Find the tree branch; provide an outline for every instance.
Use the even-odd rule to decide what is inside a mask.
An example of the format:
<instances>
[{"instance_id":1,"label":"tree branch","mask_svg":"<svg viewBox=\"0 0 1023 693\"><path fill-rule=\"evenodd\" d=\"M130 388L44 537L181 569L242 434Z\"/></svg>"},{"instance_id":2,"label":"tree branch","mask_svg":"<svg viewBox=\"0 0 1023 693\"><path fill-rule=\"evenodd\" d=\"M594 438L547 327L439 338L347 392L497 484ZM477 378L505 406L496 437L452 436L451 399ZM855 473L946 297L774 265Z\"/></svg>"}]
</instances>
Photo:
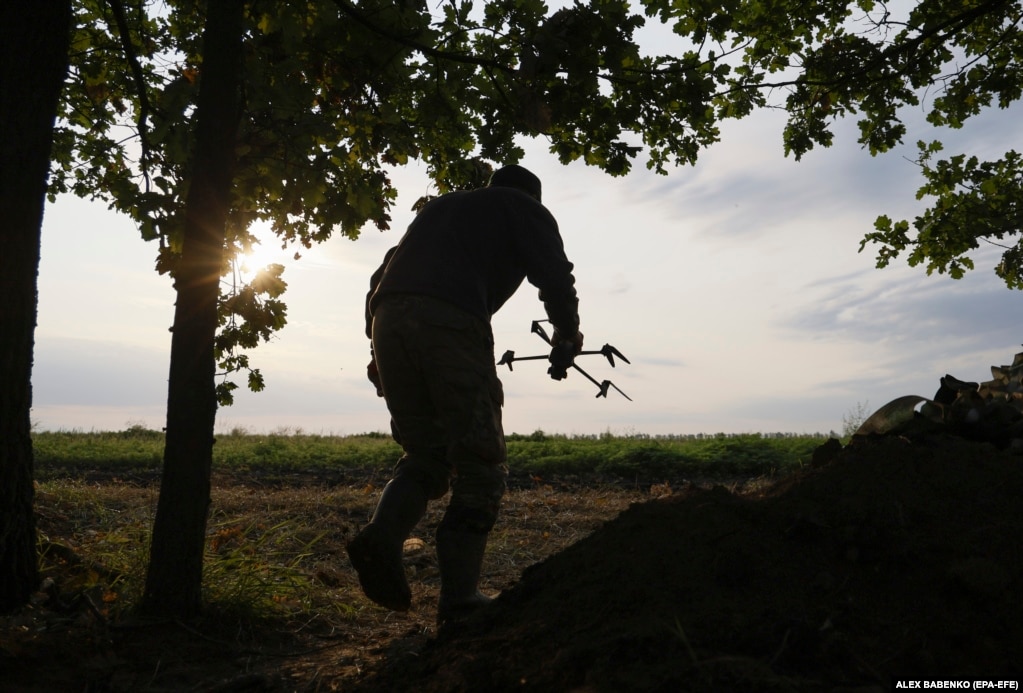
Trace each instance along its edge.
<instances>
[{"instance_id":1,"label":"tree branch","mask_svg":"<svg viewBox=\"0 0 1023 693\"><path fill-rule=\"evenodd\" d=\"M345 0L334 0L334 2L343 13L379 36L388 40L411 48L431 58L495 69L511 74L515 72L512 68L494 61L470 55L439 50L420 42L413 38L398 35L376 24L366 17Z\"/></svg>"},{"instance_id":2,"label":"tree branch","mask_svg":"<svg viewBox=\"0 0 1023 693\"><path fill-rule=\"evenodd\" d=\"M991 0L953 17L927 29L922 29L918 35L899 44L894 44L851 74L839 74L828 80L809 80L801 78L786 82L774 83L762 83L761 87L777 87L804 84L815 86L832 86L869 73L881 63L893 64L896 58L914 51L925 42L939 36L942 43L947 42L947 34L953 34L966 28L975 20L1008 5L1012 4L1013 0Z\"/></svg>"},{"instance_id":3,"label":"tree branch","mask_svg":"<svg viewBox=\"0 0 1023 693\"><path fill-rule=\"evenodd\" d=\"M105 0L113 14L116 27L110 29L119 36L124 53L132 73L136 86L139 105L137 125L141 149L140 162L147 192L151 189L148 168L149 153L150 149L147 134L147 123L150 106L146 89L146 78L133 43L124 7L121 0Z\"/></svg>"},{"instance_id":4,"label":"tree branch","mask_svg":"<svg viewBox=\"0 0 1023 693\"><path fill-rule=\"evenodd\" d=\"M719 97L752 89L758 90L773 89L802 85L829 87L869 73L881 63L893 64L895 58L913 51L926 41L940 36L943 42L948 34L957 32L962 30L975 20L1013 4L1013 0L990 0L985 3L963 12L931 27L921 31L918 35L899 44L893 44L889 49L882 52L873 60L863 65L853 73L837 74L829 79L811 80L802 75L784 81L737 84L714 94ZM693 66L673 65L669 67L648 69L629 68L637 73L662 75L679 74L691 70ZM721 56L736 52L744 46L750 45L749 41L733 49Z\"/></svg>"}]
</instances>

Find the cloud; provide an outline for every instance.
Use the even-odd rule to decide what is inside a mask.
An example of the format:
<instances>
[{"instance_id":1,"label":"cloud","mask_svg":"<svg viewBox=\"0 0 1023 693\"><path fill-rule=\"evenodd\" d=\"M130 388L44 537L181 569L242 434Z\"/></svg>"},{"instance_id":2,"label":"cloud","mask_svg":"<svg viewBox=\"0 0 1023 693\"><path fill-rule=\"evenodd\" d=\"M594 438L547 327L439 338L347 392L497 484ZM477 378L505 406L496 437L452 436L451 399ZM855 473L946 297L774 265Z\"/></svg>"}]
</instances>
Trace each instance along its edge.
<instances>
[{"instance_id":1,"label":"cloud","mask_svg":"<svg viewBox=\"0 0 1023 693\"><path fill-rule=\"evenodd\" d=\"M47 338L37 341L33 370L33 399L37 406L144 406L166 399L166 386L169 363L169 351L124 344L116 341L102 341L68 338Z\"/></svg>"},{"instance_id":2,"label":"cloud","mask_svg":"<svg viewBox=\"0 0 1023 693\"><path fill-rule=\"evenodd\" d=\"M1015 317L1020 299L1018 292L1010 290L986 267L980 266L961 280L935 275L929 277L923 272L905 270L888 273L888 269L848 275L830 282L816 282L820 297L801 305L779 321L780 327L820 338L869 343L885 340L914 343L915 348L930 350L952 343L962 348L979 349L998 344L1013 344L1021 339Z\"/></svg>"}]
</instances>

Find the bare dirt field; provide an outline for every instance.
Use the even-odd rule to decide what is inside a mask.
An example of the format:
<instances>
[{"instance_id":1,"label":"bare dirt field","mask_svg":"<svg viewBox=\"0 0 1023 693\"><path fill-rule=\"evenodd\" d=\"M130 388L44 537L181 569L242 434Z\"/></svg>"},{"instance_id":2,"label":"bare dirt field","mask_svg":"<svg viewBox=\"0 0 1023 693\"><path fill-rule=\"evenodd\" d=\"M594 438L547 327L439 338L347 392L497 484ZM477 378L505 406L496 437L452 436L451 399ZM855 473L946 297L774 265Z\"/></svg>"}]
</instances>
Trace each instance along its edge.
<instances>
[{"instance_id":1,"label":"bare dirt field","mask_svg":"<svg viewBox=\"0 0 1023 693\"><path fill-rule=\"evenodd\" d=\"M247 620L212 614L198 622L136 623L107 617L101 592L69 598L53 594L0 628L0 691L423 691L885 691L899 680L1023 680L1023 457L948 435L913 440L892 436L862 441L819 457L816 466L772 484L650 484L619 486L533 479L510 491L486 558L484 591L501 594L494 604L463 624L436 630L434 609L438 582L431 537L442 508L435 507L416 534L423 544L407 553L416 606L407 614L392 614L365 602L343 554L343 543L368 516L379 489L378 482L318 484L313 480L267 483L219 478L213 517L260 516L268 525L287 517L313 518L320 537L300 565L314 594L288 618ZM41 495L39 502L40 530L53 541L84 531L73 510ZM125 483L105 504L153 502L152 485ZM79 567L55 559L49 571L54 578ZM228 522L216 548L227 550L233 540Z\"/></svg>"}]
</instances>

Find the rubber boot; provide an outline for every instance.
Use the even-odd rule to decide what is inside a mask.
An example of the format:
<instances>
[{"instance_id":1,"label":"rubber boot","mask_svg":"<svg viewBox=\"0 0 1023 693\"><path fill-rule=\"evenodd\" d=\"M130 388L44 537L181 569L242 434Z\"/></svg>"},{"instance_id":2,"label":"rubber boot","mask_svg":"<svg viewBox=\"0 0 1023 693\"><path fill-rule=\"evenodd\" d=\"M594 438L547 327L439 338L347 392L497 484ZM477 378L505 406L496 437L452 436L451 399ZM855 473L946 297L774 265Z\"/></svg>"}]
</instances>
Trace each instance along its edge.
<instances>
[{"instance_id":1,"label":"rubber boot","mask_svg":"<svg viewBox=\"0 0 1023 693\"><path fill-rule=\"evenodd\" d=\"M463 618L480 608L492 602L491 598L479 592L478 586L488 534L453 530L441 528L437 531L436 544L441 581L437 620L439 624Z\"/></svg>"},{"instance_id":2,"label":"rubber boot","mask_svg":"<svg viewBox=\"0 0 1023 693\"><path fill-rule=\"evenodd\" d=\"M357 572L363 592L370 599L379 605L395 611L407 611L411 605L411 590L407 580L402 559L404 541L425 513L428 499L422 488L412 480L392 479L385 487L370 522L347 544L347 551L353 566Z\"/></svg>"}]
</instances>

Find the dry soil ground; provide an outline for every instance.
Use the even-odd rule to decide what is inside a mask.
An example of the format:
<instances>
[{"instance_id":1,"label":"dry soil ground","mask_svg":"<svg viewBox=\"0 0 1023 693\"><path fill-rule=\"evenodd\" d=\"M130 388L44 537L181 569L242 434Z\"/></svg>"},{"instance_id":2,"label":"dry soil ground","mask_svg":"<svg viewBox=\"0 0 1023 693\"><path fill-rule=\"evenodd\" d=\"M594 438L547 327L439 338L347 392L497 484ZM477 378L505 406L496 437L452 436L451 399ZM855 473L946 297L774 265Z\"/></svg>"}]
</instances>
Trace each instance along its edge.
<instances>
[{"instance_id":1,"label":"dry soil ground","mask_svg":"<svg viewBox=\"0 0 1023 693\"><path fill-rule=\"evenodd\" d=\"M699 484L624 489L536 483L510 493L485 566L488 590L502 593L493 605L460 626L436 630L432 619L437 582L429 531L436 514L423 525L424 548L408 554L417 608L405 616L387 613L362 601L340 547L370 509L376 491L351 485L326 487L220 485L218 506L245 512L311 514L332 530L308 570L323 594L354 609L304 608L304 619L252 624L209 619L195 623L136 624L108 622L101 608L79 602L61 611L42 605L8 623L0 644L0 689L44 691L423 691L885 691L901 680L1023 680L1023 457L946 435L910 441L895 436L861 441L819 458L821 464L777 483L740 488ZM68 512L42 501L40 522L57 537Z\"/></svg>"}]
</instances>

